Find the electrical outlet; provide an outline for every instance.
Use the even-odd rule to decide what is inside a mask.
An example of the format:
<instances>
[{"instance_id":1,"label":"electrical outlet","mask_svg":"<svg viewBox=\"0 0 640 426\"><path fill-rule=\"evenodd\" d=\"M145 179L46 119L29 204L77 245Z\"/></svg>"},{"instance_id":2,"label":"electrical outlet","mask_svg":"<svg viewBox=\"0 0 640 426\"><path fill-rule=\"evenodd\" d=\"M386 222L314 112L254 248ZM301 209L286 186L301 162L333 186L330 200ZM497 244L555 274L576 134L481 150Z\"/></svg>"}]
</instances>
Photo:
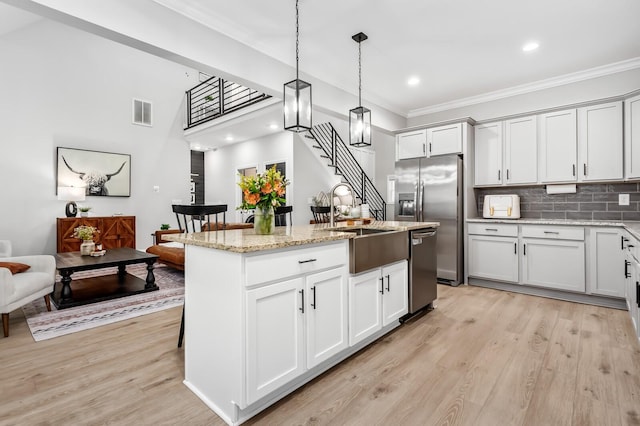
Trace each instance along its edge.
<instances>
[{"instance_id":1,"label":"electrical outlet","mask_svg":"<svg viewBox=\"0 0 640 426\"><path fill-rule=\"evenodd\" d=\"M630 204L630 195L628 194L619 194L619 198L618 202L620 206L629 206Z\"/></svg>"},{"instance_id":2,"label":"electrical outlet","mask_svg":"<svg viewBox=\"0 0 640 426\"><path fill-rule=\"evenodd\" d=\"M153 186L153 191L157 193L161 192L160 191L160 187L156 185L157 186Z\"/></svg>"}]
</instances>

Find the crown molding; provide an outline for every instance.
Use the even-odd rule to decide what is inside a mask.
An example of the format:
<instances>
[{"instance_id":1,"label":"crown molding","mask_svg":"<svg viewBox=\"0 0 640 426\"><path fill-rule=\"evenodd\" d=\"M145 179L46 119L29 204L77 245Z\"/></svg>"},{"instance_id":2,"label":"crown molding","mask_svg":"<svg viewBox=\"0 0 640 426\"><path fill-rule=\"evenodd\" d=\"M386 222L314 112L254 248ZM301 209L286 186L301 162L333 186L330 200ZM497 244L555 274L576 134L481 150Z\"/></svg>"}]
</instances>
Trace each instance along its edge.
<instances>
[{"instance_id":1,"label":"crown molding","mask_svg":"<svg viewBox=\"0 0 640 426\"><path fill-rule=\"evenodd\" d=\"M487 102L546 89L586 80L639 68L640 68L640 57L634 58L610 64L568 74L496 91L443 103L427 107L411 110L407 115L408 119L428 114Z\"/></svg>"}]
</instances>

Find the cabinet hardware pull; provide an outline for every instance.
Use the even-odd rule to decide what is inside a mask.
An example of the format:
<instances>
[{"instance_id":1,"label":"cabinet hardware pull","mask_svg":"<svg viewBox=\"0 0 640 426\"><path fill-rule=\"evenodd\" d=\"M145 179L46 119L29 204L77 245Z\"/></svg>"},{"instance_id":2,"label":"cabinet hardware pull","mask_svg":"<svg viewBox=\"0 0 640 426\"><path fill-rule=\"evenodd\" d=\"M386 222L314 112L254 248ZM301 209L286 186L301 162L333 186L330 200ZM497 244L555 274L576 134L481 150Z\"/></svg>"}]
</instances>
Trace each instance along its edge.
<instances>
[{"instance_id":1,"label":"cabinet hardware pull","mask_svg":"<svg viewBox=\"0 0 640 426\"><path fill-rule=\"evenodd\" d=\"M544 231L544 234L552 234L559 235L559 232L555 231Z\"/></svg>"},{"instance_id":2,"label":"cabinet hardware pull","mask_svg":"<svg viewBox=\"0 0 640 426\"><path fill-rule=\"evenodd\" d=\"M433 152L432 151L432 145L433 144L429 143L429 153Z\"/></svg>"},{"instance_id":3,"label":"cabinet hardware pull","mask_svg":"<svg viewBox=\"0 0 640 426\"><path fill-rule=\"evenodd\" d=\"M497 233L498 229L496 228L485 228L486 231L496 231Z\"/></svg>"},{"instance_id":4,"label":"cabinet hardware pull","mask_svg":"<svg viewBox=\"0 0 640 426\"><path fill-rule=\"evenodd\" d=\"M626 247L630 248L634 248L635 246L630 244Z\"/></svg>"},{"instance_id":5,"label":"cabinet hardware pull","mask_svg":"<svg viewBox=\"0 0 640 426\"><path fill-rule=\"evenodd\" d=\"M390 275L386 275L387 281L387 289L386 287L387 292L390 292Z\"/></svg>"},{"instance_id":6,"label":"cabinet hardware pull","mask_svg":"<svg viewBox=\"0 0 640 426\"><path fill-rule=\"evenodd\" d=\"M381 288L380 293L383 294L384 294L384 279L385 278L381 277L379 279L381 283Z\"/></svg>"},{"instance_id":7,"label":"cabinet hardware pull","mask_svg":"<svg viewBox=\"0 0 640 426\"><path fill-rule=\"evenodd\" d=\"M501 172L502 171L498 170L498 181L502 180L501 179Z\"/></svg>"},{"instance_id":8,"label":"cabinet hardware pull","mask_svg":"<svg viewBox=\"0 0 640 426\"><path fill-rule=\"evenodd\" d=\"M636 282L636 302L638 307L640 308L640 284L637 280Z\"/></svg>"},{"instance_id":9,"label":"cabinet hardware pull","mask_svg":"<svg viewBox=\"0 0 640 426\"><path fill-rule=\"evenodd\" d=\"M312 301L311 305L315 311L316 307L316 286L313 286L311 289L313 293L313 303Z\"/></svg>"},{"instance_id":10,"label":"cabinet hardware pull","mask_svg":"<svg viewBox=\"0 0 640 426\"><path fill-rule=\"evenodd\" d=\"M301 307L299 309L304 315L304 307L305 303L304 294L304 289L303 289L298 292L301 294L301 298L302 302Z\"/></svg>"},{"instance_id":11,"label":"cabinet hardware pull","mask_svg":"<svg viewBox=\"0 0 640 426\"><path fill-rule=\"evenodd\" d=\"M312 258L314 259L310 259L302 261L298 261L299 264L302 264L312 262L314 262L318 259Z\"/></svg>"},{"instance_id":12,"label":"cabinet hardware pull","mask_svg":"<svg viewBox=\"0 0 640 426\"><path fill-rule=\"evenodd\" d=\"M583 163L583 168L584 176L588 175L587 174L587 167L586 163Z\"/></svg>"},{"instance_id":13,"label":"cabinet hardware pull","mask_svg":"<svg viewBox=\"0 0 640 426\"><path fill-rule=\"evenodd\" d=\"M576 169L575 171L576 167L574 163L572 166L572 176L576 176Z\"/></svg>"},{"instance_id":14,"label":"cabinet hardware pull","mask_svg":"<svg viewBox=\"0 0 640 426\"><path fill-rule=\"evenodd\" d=\"M508 168L506 171L506 179L508 180L510 179L509 170Z\"/></svg>"},{"instance_id":15,"label":"cabinet hardware pull","mask_svg":"<svg viewBox=\"0 0 640 426\"><path fill-rule=\"evenodd\" d=\"M423 154L426 154L426 147L424 143L423 146Z\"/></svg>"},{"instance_id":16,"label":"cabinet hardware pull","mask_svg":"<svg viewBox=\"0 0 640 426\"><path fill-rule=\"evenodd\" d=\"M523 244L523 255L527 256L526 255L526 244Z\"/></svg>"},{"instance_id":17,"label":"cabinet hardware pull","mask_svg":"<svg viewBox=\"0 0 640 426\"><path fill-rule=\"evenodd\" d=\"M625 261L625 265L624 272L625 278L630 278L631 276L628 271L628 266L629 268L630 262L626 260Z\"/></svg>"},{"instance_id":18,"label":"cabinet hardware pull","mask_svg":"<svg viewBox=\"0 0 640 426\"><path fill-rule=\"evenodd\" d=\"M514 243L514 254L517 254L517 243Z\"/></svg>"}]
</instances>

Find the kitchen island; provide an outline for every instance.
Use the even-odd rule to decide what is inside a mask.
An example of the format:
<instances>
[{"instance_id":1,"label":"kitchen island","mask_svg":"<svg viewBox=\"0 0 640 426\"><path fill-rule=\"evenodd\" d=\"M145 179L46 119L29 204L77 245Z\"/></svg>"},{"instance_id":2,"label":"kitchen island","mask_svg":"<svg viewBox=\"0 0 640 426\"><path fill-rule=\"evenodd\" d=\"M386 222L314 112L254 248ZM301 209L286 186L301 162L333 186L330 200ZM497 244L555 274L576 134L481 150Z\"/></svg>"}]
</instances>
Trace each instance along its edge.
<instances>
[{"instance_id":1,"label":"kitchen island","mask_svg":"<svg viewBox=\"0 0 640 426\"><path fill-rule=\"evenodd\" d=\"M407 259L354 275L349 275L349 240L357 236L354 230L363 228L401 233L416 229L438 227L436 222L376 222L367 225L330 227L326 224L277 227L273 235L256 235L252 229L169 235L168 239L185 243L185 384L228 424L240 424L310 380L400 325L398 319L407 312Z\"/></svg>"}]
</instances>

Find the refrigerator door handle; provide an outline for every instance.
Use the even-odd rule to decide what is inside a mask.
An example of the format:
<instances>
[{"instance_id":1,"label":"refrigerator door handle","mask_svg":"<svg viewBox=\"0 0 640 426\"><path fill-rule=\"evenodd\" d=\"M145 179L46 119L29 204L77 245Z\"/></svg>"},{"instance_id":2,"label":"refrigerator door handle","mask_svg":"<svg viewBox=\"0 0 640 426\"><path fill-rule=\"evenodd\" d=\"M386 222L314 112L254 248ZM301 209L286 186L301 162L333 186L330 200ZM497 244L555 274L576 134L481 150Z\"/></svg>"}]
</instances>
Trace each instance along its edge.
<instances>
[{"instance_id":1,"label":"refrigerator door handle","mask_svg":"<svg viewBox=\"0 0 640 426\"><path fill-rule=\"evenodd\" d=\"M423 181L419 181L420 189L419 210L419 214L418 221L420 222L424 221L424 185Z\"/></svg>"},{"instance_id":2,"label":"refrigerator door handle","mask_svg":"<svg viewBox=\"0 0 640 426\"><path fill-rule=\"evenodd\" d=\"M419 181L416 181L415 186L414 209L414 219L417 223L419 220L419 213L421 208L419 202L419 188L420 184Z\"/></svg>"}]
</instances>

